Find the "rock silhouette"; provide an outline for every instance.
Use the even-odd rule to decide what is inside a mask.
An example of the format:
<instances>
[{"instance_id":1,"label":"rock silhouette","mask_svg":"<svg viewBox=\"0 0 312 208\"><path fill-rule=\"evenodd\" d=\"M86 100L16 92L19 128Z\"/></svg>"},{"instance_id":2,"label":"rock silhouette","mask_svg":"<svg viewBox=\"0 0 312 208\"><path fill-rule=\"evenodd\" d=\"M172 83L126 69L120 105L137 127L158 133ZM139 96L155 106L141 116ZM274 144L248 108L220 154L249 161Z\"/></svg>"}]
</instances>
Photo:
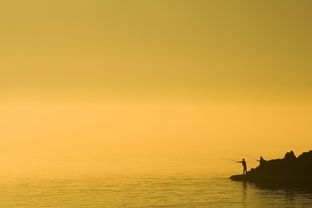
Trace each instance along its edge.
<instances>
[{"instance_id":1,"label":"rock silhouette","mask_svg":"<svg viewBox=\"0 0 312 208\"><path fill-rule=\"evenodd\" d=\"M296 157L293 151L287 152L284 158L282 159L265 160L262 158L260 165L257 167L248 171L246 175L234 175L229 178L237 181L246 181L254 183L258 185L267 186L285 186L294 187L301 186L308 187L312 188L312 149L311 151L302 153L300 156Z\"/></svg>"}]
</instances>

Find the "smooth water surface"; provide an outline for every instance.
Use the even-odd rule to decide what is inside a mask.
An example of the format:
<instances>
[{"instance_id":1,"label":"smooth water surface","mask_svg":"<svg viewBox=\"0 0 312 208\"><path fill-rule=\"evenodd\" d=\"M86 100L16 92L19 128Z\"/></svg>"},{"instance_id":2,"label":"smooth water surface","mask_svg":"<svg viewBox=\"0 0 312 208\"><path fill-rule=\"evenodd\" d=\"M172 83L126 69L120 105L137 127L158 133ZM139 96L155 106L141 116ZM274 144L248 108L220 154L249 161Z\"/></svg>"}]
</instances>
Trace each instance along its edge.
<instances>
[{"instance_id":1,"label":"smooth water surface","mask_svg":"<svg viewBox=\"0 0 312 208\"><path fill-rule=\"evenodd\" d=\"M170 174L166 175L148 174L135 174L133 175L108 175L93 177L29 179L25 178L12 179L4 178L0 178L0 207L11 208L39 208L43 207L64 208L120 208L124 207L135 208L164 208L168 207L181 208L212 207L217 208L262 207L293 207L303 208L312 206L312 192L305 190L275 190L261 189L256 187L252 184L231 181L225 177L216 177L209 175L202 174L198 175L182 175Z\"/></svg>"}]
</instances>

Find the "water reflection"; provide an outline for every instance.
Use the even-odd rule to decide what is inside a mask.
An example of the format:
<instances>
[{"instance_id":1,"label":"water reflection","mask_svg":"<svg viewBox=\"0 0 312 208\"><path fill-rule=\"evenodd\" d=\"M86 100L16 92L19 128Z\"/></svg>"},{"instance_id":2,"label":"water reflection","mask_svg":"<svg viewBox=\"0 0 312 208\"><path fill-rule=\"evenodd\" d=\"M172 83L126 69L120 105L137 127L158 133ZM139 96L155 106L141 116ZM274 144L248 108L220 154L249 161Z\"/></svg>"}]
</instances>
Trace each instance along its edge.
<instances>
[{"instance_id":1,"label":"water reflection","mask_svg":"<svg viewBox=\"0 0 312 208\"><path fill-rule=\"evenodd\" d=\"M290 208L303 207L308 208L306 207L311 207L312 201L312 189L306 188L296 188L274 187L264 187L254 186L255 197L255 201L266 207L277 207Z\"/></svg>"},{"instance_id":2,"label":"water reflection","mask_svg":"<svg viewBox=\"0 0 312 208\"><path fill-rule=\"evenodd\" d=\"M247 207L247 191L248 185L246 181L245 181L243 182L242 183L242 194L243 192L242 197L242 204L244 208Z\"/></svg>"},{"instance_id":3,"label":"water reflection","mask_svg":"<svg viewBox=\"0 0 312 208\"><path fill-rule=\"evenodd\" d=\"M21 207L26 208L57 207L69 208L76 207L109 208L132 207L152 208L150 207L160 208L167 207L184 208L188 207L201 208L213 207L214 208L264 208L262 207L271 208L279 207L288 208L310 208L312 203L312 190L288 189L266 189L257 187L253 184L245 182L234 182L222 177L217 178L204 175L189 175L185 176L169 175L144 175L118 176L114 175L112 176L106 176L64 179L24 179L0 180L0 207L11 208L17 208Z\"/></svg>"}]
</instances>

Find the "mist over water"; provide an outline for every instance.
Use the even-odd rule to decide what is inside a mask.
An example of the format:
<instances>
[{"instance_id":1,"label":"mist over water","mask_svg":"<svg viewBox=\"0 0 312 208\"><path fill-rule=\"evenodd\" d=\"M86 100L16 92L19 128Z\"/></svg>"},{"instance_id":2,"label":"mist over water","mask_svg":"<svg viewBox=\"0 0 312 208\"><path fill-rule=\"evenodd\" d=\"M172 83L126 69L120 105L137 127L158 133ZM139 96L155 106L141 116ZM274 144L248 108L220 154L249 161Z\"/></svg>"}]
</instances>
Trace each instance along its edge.
<instances>
[{"instance_id":1,"label":"mist over water","mask_svg":"<svg viewBox=\"0 0 312 208\"><path fill-rule=\"evenodd\" d=\"M297 155L309 148L311 131L309 128L312 112L309 105L296 104L283 106L277 104L198 102L182 103L178 102L134 103L107 102L106 101L86 102L70 101L49 102L41 101L23 103L10 101L1 103L1 112L6 121L1 123L3 140L1 147L0 194L0 207L11 208L28 208L59 207L63 208L82 207L118 208L123 207L137 208L170 207L184 208L191 207L235 207L260 207L309 207L312 202L312 196L309 190L277 190L261 189L252 184L229 181L228 177L242 172L241 164L234 162L245 158L249 169L258 166L257 160L261 155L266 159L283 157L286 151L294 150Z\"/></svg>"},{"instance_id":2,"label":"mist over water","mask_svg":"<svg viewBox=\"0 0 312 208\"><path fill-rule=\"evenodd\" d=\"M304 190L275 190L261 189L251 184L229 181L228 176L242 173L242 166L235 161L245 158L249 169L258 166L257 160L261 155L266 159L281 158L287 150L294 150L297 155L309 148L311 131L309 127L312 113L310 106L298 103L286 105L255 103L232 103L212 101L188 102L169 101L147 102L130 101L126 103L113 101L98 101L81 102L77 100L69 101L47 102L43 100L28 102L15 101L2 101L0 110L5 121L1 120L3 142L0 148L1 152L0 189L0 207L11 208L29 208L58 207L62 208L85 207L117 208L124 207L136 208L171 207L180 208L195 207L238 207L298 207L302 208L309 207L312 202L311 192Z\"/></svg>"},{"instance_id":3,"label":"mist over water","mask_svg":"<svg viewBox=\"0 0 312 208\"><path fill-rule=\"evenodd\" d=\"M0 105L0 111L3 118L0 122L3 141L0 147L1 155L0 159L1 165L0 175L23 175L67 173L146 172L166 172L170 171L183 172L199 172L215 170L220 171L230 169L234 172L241 168L232 161L246 159L249 169L257 165L256 159L262 156L267 159L284 157L285 152L292 150L297 154L310 149L312 132L310 128L312 113L310 105L299 103L272 103L250 102L200 101L131 101L97 100L81 101L77 99L71 100L45 100L23 101L17 100L2 101Z\"/></svg>"}]
</instances>

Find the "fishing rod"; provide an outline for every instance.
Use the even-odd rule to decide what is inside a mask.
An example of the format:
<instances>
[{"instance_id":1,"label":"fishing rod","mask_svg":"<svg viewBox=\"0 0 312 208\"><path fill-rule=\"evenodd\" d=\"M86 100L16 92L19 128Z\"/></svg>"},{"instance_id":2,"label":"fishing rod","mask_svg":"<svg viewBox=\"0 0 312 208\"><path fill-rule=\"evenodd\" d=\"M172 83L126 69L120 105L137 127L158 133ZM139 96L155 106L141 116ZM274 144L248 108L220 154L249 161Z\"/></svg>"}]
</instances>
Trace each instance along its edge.
<instances>
[{"instance_id":1,"label":"fishing rod","mask_svg":"<svg viewBox=\"0 0 312 208\"><path fill-rule=\"evenodd\" d=\"M210 155L214 157L215 157L226 160L233 162L237 162L239 161L235 160L229 158L214 154L208 154ZM254 157L250 156L250 155L237 152L234 152L248 158L253 160L257 161L259 160Z\"/></svg>"},{"instance_id":2,"label":"fishing rod","mask_svg":"<svg viewBox=\"0 0 312 208\"><path fill-rule=\"evenodd\" d=\"M239 152L234 152L248 158L254 160L258 161L258 159L248 154L243 153Z\"/></svg>"},{"instance_id":3,"label":"fishing rod","mask_svg":"<svg viewBox=\"0 0 312 208\"><path fill-rule=\"evenodd\" d=\"M214 154L209 154L209 155L219 158L233 162L237 162L237 161L229 158L218 155Z\"/></svg>"}]
</instances>

